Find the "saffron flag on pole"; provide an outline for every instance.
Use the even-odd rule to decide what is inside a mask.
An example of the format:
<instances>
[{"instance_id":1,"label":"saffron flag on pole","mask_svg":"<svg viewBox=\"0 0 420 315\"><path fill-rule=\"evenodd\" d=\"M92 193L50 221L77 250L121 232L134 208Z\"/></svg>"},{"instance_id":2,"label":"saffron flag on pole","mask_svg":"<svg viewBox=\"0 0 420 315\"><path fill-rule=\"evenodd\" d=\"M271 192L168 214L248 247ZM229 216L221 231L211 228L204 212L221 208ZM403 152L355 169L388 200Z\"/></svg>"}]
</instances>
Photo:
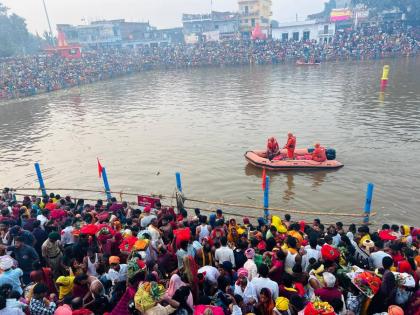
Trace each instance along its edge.
<instances>
[{"instance_id":1,"label":"saffron flag on pole","mask_svg":"<svg viewBox=\"0 0 420 315\"><path fill-rule=\"evenodd\" d=\"M97 157L98 168L99 178L103 177L102 176L102 170L103 168L98 158Z\"/></svg>"},{"instance_id":2,"label":"saffron flag on pole","mask_svg":"<svg viewBox=\"0 0 420 315\"><path fill-rule=\"evenodd\" d=\"M267 169L263 168L262 175L262 190L264 191L266 187L266 170Z\"/></svg>"}]
</instances>

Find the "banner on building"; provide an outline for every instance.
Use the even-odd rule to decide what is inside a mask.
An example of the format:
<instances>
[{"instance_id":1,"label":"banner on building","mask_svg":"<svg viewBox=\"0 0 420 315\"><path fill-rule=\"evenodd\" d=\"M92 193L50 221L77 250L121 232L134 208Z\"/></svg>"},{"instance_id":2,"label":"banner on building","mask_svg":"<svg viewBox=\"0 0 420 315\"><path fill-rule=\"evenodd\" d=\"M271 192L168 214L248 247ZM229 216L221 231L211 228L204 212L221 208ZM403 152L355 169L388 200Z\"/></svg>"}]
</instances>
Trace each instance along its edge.
<instances>
[{"instance_id":1,"label":"banner on building","mask_svg":"<svg viewBox=\"0 0 420 315\"><path fill-rule=\"evenodd\" d=\"M351 19L352 17L352 11L348 9L333 9L331 12L330 17L330 21L333 22L346 21Z\"/></svg>"}]
</instances>

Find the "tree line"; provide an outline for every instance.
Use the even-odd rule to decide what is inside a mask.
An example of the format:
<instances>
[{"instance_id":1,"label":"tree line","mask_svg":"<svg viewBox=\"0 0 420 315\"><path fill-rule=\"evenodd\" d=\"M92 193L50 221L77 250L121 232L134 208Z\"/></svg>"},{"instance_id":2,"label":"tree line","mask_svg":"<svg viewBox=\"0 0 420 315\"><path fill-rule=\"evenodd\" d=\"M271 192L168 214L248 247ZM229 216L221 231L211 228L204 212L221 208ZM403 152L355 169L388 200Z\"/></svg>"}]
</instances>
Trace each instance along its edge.
<instances>
[{"instance_id":1,"label":"tree line","mask_svg":"<svg viewBox=\"0 0 420 315\"><path fill-rule=\"evenodd\" d=\"M10 13L8 8L1 3L0 4L0 57L8 57L16 55L20 55L29 54L40 50L41 46L44 42L44 41L41 37L33 35L28 31L25 19L13 13Z\"/></svg>"}]
</instances>

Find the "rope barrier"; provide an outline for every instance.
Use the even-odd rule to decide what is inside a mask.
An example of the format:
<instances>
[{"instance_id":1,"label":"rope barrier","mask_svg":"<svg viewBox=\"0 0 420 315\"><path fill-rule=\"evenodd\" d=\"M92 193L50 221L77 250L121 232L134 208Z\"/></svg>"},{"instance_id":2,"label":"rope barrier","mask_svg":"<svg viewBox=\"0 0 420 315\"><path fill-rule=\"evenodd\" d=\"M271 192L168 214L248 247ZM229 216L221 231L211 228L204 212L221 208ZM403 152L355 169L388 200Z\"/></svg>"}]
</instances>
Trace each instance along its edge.
<instances>
[{"instance_id":1,"label":"rope barrier","mask_svg":"<svg viewBox=\"0 0 420 315\"><path fill-rule=\"evenodd\" d=\"M107 191L103 190L82 189L78 188L71 188L73 189L65 188L46 188L46 190L55 191L72 191L85 192L106 193ZM120 194L132 196L144 195L145 194L137 193L133 193L118 191L109 191L108 192L112 194L116 194L120 195ZM146 194L152 197L158 197L161 199L172 199L176 198L174 196L170 196L159 194ZM14 188L11 190L16 191L38 191L41 189L37 188Z\"/></svg>"},{"instance_id":2,"label":"rope barrier","mask_svg":"<svg viewBox=\"0 0 420 315\"><path fill-rule=\"evenodd\" d=\"M313 211L303 211L290 209L276 208L267 208L267 210L271 211L275 211L291 213L299 214L320 215L325 215L332 216L330 215L338 216L357 217L355 218L364 217L366 216L363 214L338 213L325 212ZM228 206L242 208L257 209L261 211L262 207L257 206L237 204L233 204L221 202L216 202L201 200L196 199L186 198L186 200L194 202L211 204ZM376 215L376 211L370 214L372 216Z\"/></svg>"},{"instance_id":3,"label":"rope barrier","mask_svg":"<svg viewBox=\"0 0 420 315\"><path fill-rule=\"evenodd\" d=\"M223 210L223 213L237 217L249 217L247 218L257 219L261 217L261 216L254 215L250 214L242 214L240 213ZM212 213L216 210L214 209L200 208L201 211L208 213ZM75 199L83 199L87 201L97 201L97 199L85 198L72 198ZM194 207L184 206L185 209L193 210L196 208ZM27 194L17 193L15 193L15 195L20 196L27 196ZM377 225L375 222L371 222L366 225L376 226ZM138 205L137 202L128 202L129 205ZM331 222L331 223L325 222L324 224L329 225L333 225L336 223ZM42 195L34 195L37 197L42 197ZM312 214L315 216L316 214L317 213ZM313 213L309 213L307 214L311 214ZM287 210L284 211L287 212Z\"/></svg>"},{"instance_id":4,"label":"rope barrier","mask_svg":"<svg viewBox=\"0 0 420 315\"><path fill-rule=\"evenodd\" d=\"M337 213L317 211L309 211L290 209L278 208L274 207L272 208L268 208L269 211L289 213L306 215L327 216L354 217L352 218L364 218L366 215L362 213ZM192 198L185 198L186 201L201 203L212 205L225 206L230 207L250 209L262 210L262 206L257 206L223 202L211 201ZM105 190L79 189L81 188L70 189L68 188L46 188L47 190L52 191L68 191L87 192L102 193L106 193ZM131 193L119 191L109 191L110 193L119 195L121 200L123 195L134 196L143 195L140 193ZM170 196L159 194L149 194L149 196L154 197L161 199L175 199L175 196ZM17 188L12 191L39 191L39 189L35 188ZM90 201L95 201L98 199L92 199L82 198ZM372 212L370 215L371 217L376 215L376 212ZM16 193L16 195L21 195L25 196L25 194L20 194ZM237 215L237 213L230 213L234 215ZM229 213L224 210L225 213Z\"/></svg>"},{"instance_id":5,"label":"rope barrier","mask_svg":"<svg viewBox=\"0 0 420 315\"><path fill-rule=\"evenodd\" d=\"M246 217L254 219L257 219L261 217L262 216L248 215L249 214L246 215L238 213L231 212L223 210L223 214L226 214L231 215L237 217ZM201 211L208 213L214 213L214 209L212 209L200 208L200 212ZM335 225L335 222L326 222L322 221L324 225L328 226L331 225ZM379 225L374 222L370 222L366 225L375 226L376 226ZM186 206L183 208L193 210L196 208L192 207L188 207Z\"/></svg>"}]
</instances>

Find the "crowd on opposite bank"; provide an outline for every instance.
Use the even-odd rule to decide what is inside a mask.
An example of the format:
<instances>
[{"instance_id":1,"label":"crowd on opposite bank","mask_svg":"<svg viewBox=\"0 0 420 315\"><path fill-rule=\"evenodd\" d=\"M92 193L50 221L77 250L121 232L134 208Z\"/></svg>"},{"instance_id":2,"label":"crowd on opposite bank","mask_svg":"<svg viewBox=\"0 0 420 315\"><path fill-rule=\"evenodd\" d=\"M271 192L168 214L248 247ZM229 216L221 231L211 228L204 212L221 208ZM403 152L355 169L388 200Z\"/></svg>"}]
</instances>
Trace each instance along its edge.
<instances>
[{"instance_id":1,"label":"crowd on opposite bank","mask_svg":"<svg viewBox=\"0 0 420 315\"><path fill-rule=\"evenodd\" d=\"M318 218L311 222L293 221L290 216L261 218L254 223L244 216L242 223L225 217L221 209L206 217L197 208L192 216L182 208L176 210L161 205L158 199L146 197L140 206L131 206L125 202L119 203L113 197L108 203L98 199L95 205L53 194L44 197L26 196L19 203L9 189L5 188L0 199L0 314L21 315L101 315L105 314L124 315L136 314L215 315L360 315L371 314L420 315L420 228L385 224L377 231L364 225L357 227L353 224L347 227L340 222L326 227Z\"/></svg>"},{"instance_id":2,"label":"crowd on opposite bank","mask_svg":"<svg viewBox=\"0 0 420 315\"><path fill-rule=\"evenodd\" d=\"M150 69L166 68L260 64L274 64L297 60L310 61L329 61L375 59L390 57L417 55L419 51L419 29L397 25L384 29L377 27L367 27L356 30L337 31L332 40L327 42L306 40L296 41L281 41L277 40L255 41L237 40L218 42L207 42L188 45L184 44L173 44L161 46L143 46L133 49L104 49L85 52L80 59L67 59L57 56L38 55L34 56L14 57L0 60L0 99L6 99L29 96L106 79Z\"/></svg>"}]
</instances>

